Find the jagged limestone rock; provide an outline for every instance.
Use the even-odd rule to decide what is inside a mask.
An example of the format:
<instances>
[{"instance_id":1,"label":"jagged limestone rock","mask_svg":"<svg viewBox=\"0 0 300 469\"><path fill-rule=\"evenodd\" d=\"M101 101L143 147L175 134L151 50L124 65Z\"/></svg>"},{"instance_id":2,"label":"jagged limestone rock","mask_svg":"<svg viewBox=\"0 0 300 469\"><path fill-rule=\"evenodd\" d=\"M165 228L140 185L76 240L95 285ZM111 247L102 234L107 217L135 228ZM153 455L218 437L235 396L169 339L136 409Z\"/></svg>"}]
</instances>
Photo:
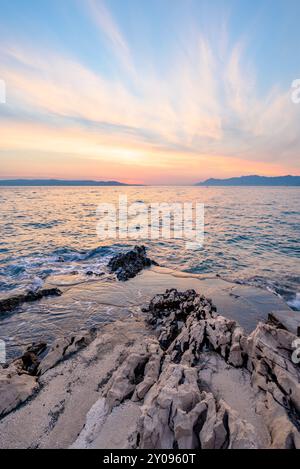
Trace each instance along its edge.
<instances>
[{"instance_id":1,"label":"jagged limestone rock","mask_svg":"<svg viewBox=\"0 0 300 469\"><path fill-rule=\"evenodd\" d=\"M124 431L121 438L114 444L132 448L167 449L300 448L299 389L299 365L292 362L293 343L295 336L286 330L278 329L276 325L259 323L254 331L248 336L236 322L218 315L211 301L191 290L182 293L173 289L154 297L144 309L145 318L152 329L142 326L143 336L131 335L116 354L114 365L106 370L105 376L99 376L99 386L96 391L100 398L88 415L87 424L79 435L77 442L80 447L100 447L108 444L111 429L121 418ZM14 364L15 371L11 385L16 385L16 375L21 376L18 386L22 391L22 381L26 382L23 398L28 397L34 388L35 378L27 373L36 369L35 353L40 362L36 372L41 374L92 340L94 334L66 339L50 349L45 356L39 354L39 346ZM7 411L15 405L16 400L15 395L6 407ZM111 331L107 338L109 343L115 337Z\"/></svg>"},{"instance_id":2,"label":"jagged limestone rock","mask_svg":"<svg viewBox=\"0 0 300 469\"><path fill-rule=\"evenodd\" d=\"M23 403L39 389L39 385L35 377L25 373L20 375L18 368L14 364L5 369L0 369L0 417L2 417L16 408Z\"/></svg>"},{"instance_id":3,"label":"jagged limestone rock","mask_svg":"<svg viewBox=\"0 0 300 469\"><path fill-rule=\"evenodd\" d=\"M93 341L96 335L96 329L92 328L88 332L59 339L57 339L54 343L49 349L47 353L38 366L36 372L37 375L42 375L48 370L52 368L61 361L69 357L74 353L87 346Z\"/></svg>"}]
</instances>

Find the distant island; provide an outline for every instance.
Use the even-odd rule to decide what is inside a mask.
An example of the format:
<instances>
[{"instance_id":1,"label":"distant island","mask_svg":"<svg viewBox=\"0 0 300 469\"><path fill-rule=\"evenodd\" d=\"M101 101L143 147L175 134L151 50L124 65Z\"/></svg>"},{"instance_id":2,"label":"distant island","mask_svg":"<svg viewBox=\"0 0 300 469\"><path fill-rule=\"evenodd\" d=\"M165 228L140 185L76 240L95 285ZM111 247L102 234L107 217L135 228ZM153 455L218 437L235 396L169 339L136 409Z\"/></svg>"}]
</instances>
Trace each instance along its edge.
<instances>
[{"instance_id":1,"label":"distant island","mask_svg":"<svg viewBox=\"0 0 300 469\"><path fill-rule=\"evenodd\" d=\"M216 179L212 178L205 181L194 184L197 186L300 186L300 176L291 176L291 175L275 177L268 177L255 175L246 176L236 177L225 179Z\"/></svg>"},{"instance_id":2,"label":"distant island","mask_svg":"<svg viewBox=\"0 0 300 469\"><path fill-rule=\"evenodd\" d=\"M48 179L8 179L6 180L0 180L0 186L127 186L132 184L127 184L116 181L104 181L82 180L70 180Z\"/></svg>"}]
</instances>

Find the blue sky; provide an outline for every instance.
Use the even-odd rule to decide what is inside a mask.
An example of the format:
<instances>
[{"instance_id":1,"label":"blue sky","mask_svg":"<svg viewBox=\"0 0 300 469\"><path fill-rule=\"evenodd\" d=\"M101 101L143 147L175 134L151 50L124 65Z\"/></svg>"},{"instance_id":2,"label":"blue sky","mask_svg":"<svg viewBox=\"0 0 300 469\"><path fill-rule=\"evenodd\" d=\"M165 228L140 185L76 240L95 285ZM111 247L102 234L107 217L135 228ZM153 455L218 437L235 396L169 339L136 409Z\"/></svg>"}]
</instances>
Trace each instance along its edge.
<instances>
[{"instance_id":1,"label":"blue sky","mask_svg":"<svg viewBox=\"0 0 300 469\"><path fill-rule=\"evenodd\" d=\"M1 177L77 177L118 178L124 180L159 183L188 183L211 176L228 176L251 172L263 174L299 173L300 134L299 129L300 108L289 100L291 83L300 76L299 32L300 2L296 0L209 0L50 0L14 0L9 2L0 0L0 78L6 82L7 104L0 107L0 131L5 137L0 145Z\"/></svg>"}]
</instances>

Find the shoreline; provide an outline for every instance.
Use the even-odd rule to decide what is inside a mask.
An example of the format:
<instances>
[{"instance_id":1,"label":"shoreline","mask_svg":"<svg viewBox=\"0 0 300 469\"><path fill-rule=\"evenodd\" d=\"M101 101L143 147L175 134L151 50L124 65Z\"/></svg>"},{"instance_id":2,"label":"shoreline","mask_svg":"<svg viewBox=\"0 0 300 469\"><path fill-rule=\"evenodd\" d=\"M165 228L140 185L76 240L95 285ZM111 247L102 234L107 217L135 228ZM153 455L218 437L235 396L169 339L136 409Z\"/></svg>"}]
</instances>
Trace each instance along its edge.
<instances>
[{"instance_id":1,"label":"shoreline","mask_svg":"<svg viewBox=\"0 0 300 469\"><path fill-rule=\"evenodd\" d=\"M263 344L271 331L276 339L266 348L264 360L269 361L271 351L276 361L280 356L289 375L278 377L291 385L291 375L295 400L293 409L300 407L299 385L294 380L300 370L291 361L293 333L285 330L282 324L268 324L269 312L292 311L277 296L257 288L231 283L220 278L203 278L185 273L180 273L154 266L126 282L106 281L100 278L90 283L88 294L96 297L100 307L105 304L118 310L119 318L102 326L98 330L58 339L40 361L37 374L32 376L22 369L24 361L16 360L6 369L1 369L2 412L8 409L7 415L0 420L0 447L41 448L66 448L70 447L99 448L136 448L140 447L167 448L176 441L184 449L203 447L199 434L195 441L193 415L182 408L182 396L192 395L190 404L196 413L206 409L207 417L202 436L208 447L218 447L218 443L209 438L209 427L227 434L222 444L228 447L280 447L300 446L299 432L282 405L277 405L282 382L278 389L275 381L261 371L261 362L253 343L264 336ZM176 322L178 330L165 351L159 345L161 330L170 328L168 315L159 326L149 325L149 312L142 312L142 305L150 305L152 297L174 287L179 291L195 290L195 294L211 298L217 309L217 316L213 311L206 317L193 318L193 307L186 318ZM157 403L160 395L180 405L176 414L185 415L184 435L188 434L190 438L174 436L174 430L167 425ZM196 327L203 323L205 338L199 348L199 358L193 356L193 347L189 338L183 348L192 355L175 359L170 349L178 349L183 332ZM39 300L40 307L44 302L72 301L84 294L85 286L61 287L63 294L59 297ZM144 418L150 408L156 422L148 439L145 435L149 429ZM231 430L220 430L221 413L229 418ZM190 376L188 384L176 382L178 370ZM220 332L207 335L209 321L215 331L220 326ZM290 353L279 354L282 340ZM139 371L139 378L129 378L137 367ZM265 405L266 395L272 408L271 414ZM131 389L124 397L120 396L127 386ZM200 344L201 330L194 337ZM199 375L204 384L197 387ZM142 435L139 444L133 436ZM249 410L249 404L258 409L253 412ZM241 354L247 354L249 366ZM263 424L267 414L269 425ZM167 442L163 437L164 433L169 435ZM245 350L238 345L244 341ZM162 432L153 436L159 427ZM169 386L173 379L175 388ZM272 396L276 389L276 401ZM229 362L230 352L234 358ZM194 360L199 362L191 367ZM298 409L294 418L298 419Z\"/></svg>"},{"instance_id":2,"label":"shoreline","mask_svg":"<svg viewBox=\"0 0 300 469\"><path fill-rule=\"evenodd\" d=\"M32 297L26 292L21 292L15 297L25 299L16 309L9 312L13 321L18 321L18 314L22 312L22 321L26 320L28 314L34 322L29 324L25 337L21 337L21 347L17 344L12 347L20 353L25 343L29 345L33 342L44 341L49 342L49 330L43 329L35 319L37 314L43 319L54 315L54 319L58 319L58 327L51 332L52 340L80 331L85 331L90 327L101 326L105 323L122 318L151 299L151 297L165 289L171 288L186 289L193 288L200 293L204 290L207 296L211 297L217 306L220 313L238 321L249 332L253 329L259 320L266 320L268 312L275 310L291 310L287 303L275 293L261 287L233 282L218 275L195 274L158 266L152 266L139 273L136 277L125 282L119 282L109 273L79 281L71 275L50 276L43 286L40 294L33 294L33 300L28 302L27 296ZM64 329L60 331L60 322L61 310L66 318ZM13 303L15 298L8 295L2 299L3 303ZM91 307L91 312L88 316L88 324L84 326L82 320ZM44 328L54 325L46 322ZM228 300L228 295L232 298L232 302ZM16 358L16 353L9 358ZM1 313L3 317L8 313ZM12 346L9 342L8 347Z\"/></svg>"}]
</instances>

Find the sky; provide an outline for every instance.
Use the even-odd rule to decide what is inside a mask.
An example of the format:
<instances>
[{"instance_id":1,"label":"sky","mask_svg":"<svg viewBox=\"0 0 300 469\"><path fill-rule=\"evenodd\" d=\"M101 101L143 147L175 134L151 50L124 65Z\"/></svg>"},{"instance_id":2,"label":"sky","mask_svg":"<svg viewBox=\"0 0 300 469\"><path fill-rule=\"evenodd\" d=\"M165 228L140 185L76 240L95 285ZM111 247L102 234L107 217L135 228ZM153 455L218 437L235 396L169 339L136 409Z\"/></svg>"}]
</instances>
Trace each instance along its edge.
<instances>
[{"instance_id":1,"label":"sky","mask_svg":"<svg viewBox=\"0 0 300 469\"><path fill-rule=\"evenodd\" d=\"M131 183L162 184L190 184L212 177L229 177L250 174L268 175L300 174L300 105L291 100L291 83L300 77L299 19L300 15L300 0L128 0L0 0L0 83L5 84L5 103L0 101L0 178L45 178L115 180Z\"/></svg>"}]
</instances>

